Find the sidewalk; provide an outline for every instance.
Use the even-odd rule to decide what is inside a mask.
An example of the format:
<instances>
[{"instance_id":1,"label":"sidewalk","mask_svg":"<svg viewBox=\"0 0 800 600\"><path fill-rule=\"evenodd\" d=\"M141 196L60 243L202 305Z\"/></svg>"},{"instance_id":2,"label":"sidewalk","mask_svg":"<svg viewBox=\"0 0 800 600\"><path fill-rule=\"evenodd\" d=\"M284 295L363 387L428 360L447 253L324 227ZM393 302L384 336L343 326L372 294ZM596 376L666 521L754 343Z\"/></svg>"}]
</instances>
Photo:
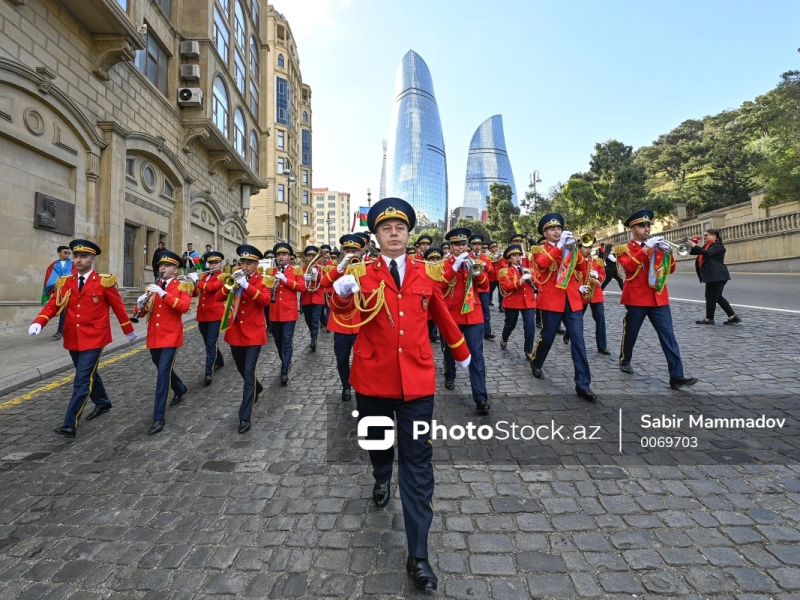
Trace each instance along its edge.
<instances>
[{"instance_id":1,"label":"sidewalk","mask_svg":"<svg viewBox=\"0 0 800 600\"><path fill-rule=\"evenodd\" d=\"M57 330L57 319L47 325L38 336L31 336L25 331L0 337L0 397L26 386L59 373L74 368L68 352L63 346L63 340L51 337ZM147 325L144 318L133 327L139 336L136 341L130 342L122 331L116 319L112 313L111 326L113 340L105 349L103 356L143 343L146 338ZM184 315L184 323L195 320L195 298L191 310Z\"/></svg>"}]
</instances>

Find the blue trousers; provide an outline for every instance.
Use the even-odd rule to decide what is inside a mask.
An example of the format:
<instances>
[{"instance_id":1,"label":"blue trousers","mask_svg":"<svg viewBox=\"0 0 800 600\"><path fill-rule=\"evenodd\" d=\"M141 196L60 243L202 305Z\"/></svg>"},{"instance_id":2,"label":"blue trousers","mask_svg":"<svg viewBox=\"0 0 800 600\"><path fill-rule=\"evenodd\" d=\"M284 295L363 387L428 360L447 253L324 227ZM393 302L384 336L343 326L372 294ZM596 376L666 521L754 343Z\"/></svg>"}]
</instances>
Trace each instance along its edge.
<instances>
[{"instance_id":1,"label":"blue trousers","mask_svg":"<svg viewBox=\"0 0 800 600\"><path fill-rule=\"evenodd\" d=\"M489 293L490 301L495 290L498 290L497 293L499 308L503 308L503 296L499 288L499 281L490 281L490 291Z\"/></svg>"},{"instance_id":2,"label":"blue trousers","mask_svg":"<svg viewBox=\"0 0 800 600\"><path fill-rule=\"evenodd\" d=\"M154 421L165 419L168 395L171 388L174 393L181 394L186 393L187 389L183 382L173 369L174 363L177 353L177 348L157 348L155 349L150 349L151 358L153 362L157 367L157 379L154 403L153 418Z\"/></svg>"},{"instance_id":3,"label":"blue trousers","mask_svg":"<svg viewBox=\"0 0 800 600\"><path fill-rule=\"evenodd\" d=\"M491 335L492 332L491 327L490 305L491 299L491 295L490 291L485 293L480 293L478 294L483 313L484 321L484 335Z\"/></svg>"},{"instance_id":4,"label":"blue trousers","mask_svg":"<svg viewBox=\"0 0 800 600\"><path fill-rule=\"evenodd\" d=\"M595 323L596 339L597 349L600 350L607 349L606 327L603 302L598 302L584 305L583 312L585 313L588 305L591 311Z\"/></svg>"},{"instance_id":5,"label":"blue trousers","mask_svg":"<svg viewBox=\"0 0 800 600\"><path fill-rule=\"evenodd\" d=\"M272 328L273 337L281 362L281 375L287 375L291 363L293 352L293 337L296 325L296 321L272 321Z\"/></svg>"},{"instance_id":6,"label":"blue trousers","mask_svg":"<svg viewBox=\"0 0 800 600\"><path fill-rule=\"evenodd\" d=\"M330 311L329 299L327 293L325 296L325 302L322 306L321 316L320 323L323 329L327 327Z\"/></svg>"},{"instance_id":7,"label":"blue trousers","mask_svg":"<svg viewBox=\"0 0 800 600\"><path fill-rule=\"evenodd\" d=\"M574 379L576 388L590 389L591 377L585 346L583 331L583 311L574 312L566 300L564 313L545 310L541 310L543 325L541 335L536 345L532 362L535 367L541 369L551 348L561 321L563 323L570 340L571 355L574 366Z\"/></svg>"},{"instance_id":8,"label":"blue trousers","mask_svg":"<svg viewBox=\"0 0 800 600\"><path fill-rule=\"evenodd\" d=\"M349 334L334 332L334 352L336 359L337 370L339 375L343 390L350 389L349 377L350 375L350 358L353 346L358 334Z\"/></svg>"},{"instance_id":9,"label":"blue trousers","mask_svg":"<svg viewBox=\"0 0 800 600\"><path fill-rule=\"evenodd\" d=\"M239 411L239 421L249 421L257 393L264 389L257 380L256 368L261 349L261 345L241 346L230 345L231 353L238 371L242 377L244 383L242 400Z\"/></svg>"},{"instance_id":10,"label":"blue trousers","mask_svg":"<svg viewBox=\"0 0 800 600\"><path fill-rule=\"evenodd\" d=\"M627 312L623 320L623 332L620 359L620 364L629 365L633 354L633 349L641 327L645 319L648 318L656 331L661 346L667 361L670 377L683 377L684 373L678 345L674 335L671 314L669 305L656 307L630 306L626 305Z\"/></svg>"},{"instance_id":11,"label":"blue trousers","mask_svg":"<svg viewBox=\"0 0 800 600\"><path fill-rule=\"evenodd\" d=\"M59 334L63 334L63 328L67 311L63 310L60 315L59 318L57 333Z\"/></svg>"},{"instance_id":12,"label":"blue trousers","mask_svg":"<svg viewBox=\"0 0 800 600\"><path fill-rule=\"evenodd\" d=\"M73 386L73 391L64 420L64 427L77 427L80 418L86 403L90 398L97 407L103 407L111 404L101 378L97 371L100 359L102 348L83 351L68 351L76 370Z\"/></svg>"},{"instance_id":13,"label":"blue trousers","mask_svg":"<svg viewBox=\"0 0 800 600\"><path fill-rule=\"evenodd\" d=\"M505 315L505 322L502 334L502 340L507 341L517 324L520 313L523 320L524 344L524 350L526 354L531 354L533 350L535 331L535 308L523 309L514 309L505 307L504 311Z\"/></svg>"},{"instance_id":14,"label":"blue trousers","mask_svg":"<svg viewBox=\"0 0 800 600\"><path fill-rule=\"evenodd\" d=\"M471 325L458 325L463 334L468 348L471 354L471 361L468 369L473 399L476 404L480 402L488 402L488 395L486 387L485 368L483 349L484 333L483 324L475 324ZM456 377L456 365L452 352L442 336L441 343L444 355L445 381L454 381Z\"/></svg>"},{"instance_id":15,"label":"blue trousers","mask_svg":"<svg viewBox=\"0 0 800 600\"><path fill-rule=\"evenodd\" d=\"M306 323L309 330L312 343L316 343L318 337L320 322L323 306L318 304L311 304L309 305L303 305L302 308Z\"/></svg>"},{"instance_id":16,"label":"blue trousers","mask_svg":"<svg viewBox=\"0 0 800 600\"><path fill-rule=\"evenodd\" d=\"M198 327L205 343L206 360L205 367L205 374L211 376L214 370L224 366L224 359L218 347L218 342L220 331L220 321L213 321L211 322L198 322Z\"/></svg>"},{"instance_id":17,"label":"blue trousers","mask_svg":"<svg viewBox=\"0 0 800 600\"><path fill-rule=\"evenodd\" d=\"M413 434L415 421L431 423L434 403L433 395L410 401L396 400L366 396L356 392L357 407L359 412L359 421L368 416L384 416L396 420L396 430L398 461L399 491L402 504L409 554L419 558L428 558L428 535L433 515L432 500L434 488L434 474L431 461L433 448L428 435L422 435L414 441ZM381 483L390 482L394 458L394 444L387 450L369 450L375 481ZM372 429L366 439L385 439L385 432L379 428Z\"/></svg>"},{"instance_id":18,"label":"blue trousers","mask_svg":"<svg viewBox=\"0 0 800 600\"><path fill-rule=\"evenodd\" d=\"M428 327L429 339L433 339L435 336L439 336L439 332L438 328L433 320L428 320Z\"/></svg>"}]
</instances>

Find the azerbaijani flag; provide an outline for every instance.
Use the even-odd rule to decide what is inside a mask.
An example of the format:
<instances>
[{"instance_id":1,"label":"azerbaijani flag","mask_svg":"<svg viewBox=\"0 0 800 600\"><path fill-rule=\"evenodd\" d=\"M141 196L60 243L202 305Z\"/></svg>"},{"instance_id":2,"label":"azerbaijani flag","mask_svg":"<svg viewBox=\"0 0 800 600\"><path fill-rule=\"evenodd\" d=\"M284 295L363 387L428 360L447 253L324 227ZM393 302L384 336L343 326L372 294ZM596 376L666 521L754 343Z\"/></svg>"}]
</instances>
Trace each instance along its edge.
<instances>
[{"instance_id":1,"label":"azerbaijani flag","mask_svg":"<svg viewBox=\"0 0 800 600\"><path fill-rule=\"evenodd\" d=\"M359 214L360 226L367 226L368 213L370 209L369 207L359 207Z\"/></svg>"}]
</instances>

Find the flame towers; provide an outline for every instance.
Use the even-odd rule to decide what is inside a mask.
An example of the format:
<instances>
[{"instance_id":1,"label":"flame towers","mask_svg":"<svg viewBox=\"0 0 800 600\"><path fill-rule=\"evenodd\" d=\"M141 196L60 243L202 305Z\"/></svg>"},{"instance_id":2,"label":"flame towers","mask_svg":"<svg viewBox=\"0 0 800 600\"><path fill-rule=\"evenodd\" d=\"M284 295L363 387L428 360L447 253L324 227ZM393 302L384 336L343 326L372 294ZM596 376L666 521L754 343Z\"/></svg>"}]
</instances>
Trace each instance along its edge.
<instances>
[{"instance_id":1,"label":"flame towers","mask_svg":"<svg viewBox=\"0 0 800 600\"><path fill-rule=\"evenodd\" d=\"M498 183L510 185L513 194L512 203L518 207L518 198L512 171L505 143L502 119L502 115L494 115L483 122L474 133L469 149L463 206L467 207L476 208L481 211L486 210L486 198L490 193L489 189L492 183Z\"/></svg>"},{"instance_id":2,"label":"flame towers","mask_svg":"<svg viewBox=\"0 0 800 600\"><path fill-rule=\"evenodd\" d=\"M444 228L447 217L448 191L445 150L440 118L430 72L426 64L418 54L411 50L403 57L396 74L394 102L391 113L386 166L386 196L403 198L413 206L417 214L418 228L433 227Z\"/></svg>"}]
</instances>

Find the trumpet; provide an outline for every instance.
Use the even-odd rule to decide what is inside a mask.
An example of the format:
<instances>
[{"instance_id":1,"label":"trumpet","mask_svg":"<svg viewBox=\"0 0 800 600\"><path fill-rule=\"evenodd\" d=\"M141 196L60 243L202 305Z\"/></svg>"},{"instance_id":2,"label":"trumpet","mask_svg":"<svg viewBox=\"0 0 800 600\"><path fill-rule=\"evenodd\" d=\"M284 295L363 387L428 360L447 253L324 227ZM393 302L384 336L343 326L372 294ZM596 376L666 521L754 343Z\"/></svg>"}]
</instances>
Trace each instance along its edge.
<instances>
[{"instance_id":1,"label":"trumpet","mask_svg":"<svg viewBox=\"0 0 800 600\"><path fill-rule=\"evenodd\" d=\"M238 283L238 280L247 274L242 270L237 270L223 279L223 283L224 287L230 291L234 289Z\"/></svg>"},{"instance_id":2,"label":"trumpet","mask_svg":"<svg viewBox=\"0 0 800 600\"><path fill-rule=\"evenodd\" d=\"M471 273L473 277L478 277L484 270L484 264L470 257L464 261L464 264Z\"/></svg>"},{"instance_id":3,"label":"trumpet","mask_svg":"<svg viewBox=\"0 0 800 600\"><path fill-rule=\"evenodd\" d=\"M664 239L663 242L670 247L670 250L664 249L665 251L672 252L672 249L676 250L677 254L682 257L689 256L691 248L687 242L689 238L687 237L683 239L683 243L680 244Z\"/></svg>"}]
</instances>

